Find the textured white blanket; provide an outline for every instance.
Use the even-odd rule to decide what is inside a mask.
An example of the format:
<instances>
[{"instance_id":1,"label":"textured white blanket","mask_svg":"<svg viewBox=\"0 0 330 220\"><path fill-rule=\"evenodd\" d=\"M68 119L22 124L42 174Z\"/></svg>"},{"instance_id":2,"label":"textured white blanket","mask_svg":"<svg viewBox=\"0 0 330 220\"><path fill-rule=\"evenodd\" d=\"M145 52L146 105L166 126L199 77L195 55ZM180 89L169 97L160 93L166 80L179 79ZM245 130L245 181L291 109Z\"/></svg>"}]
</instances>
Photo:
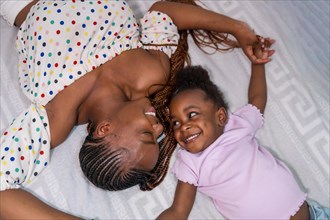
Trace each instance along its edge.
<instances>
[{"instance_id":1,"label":"textured white blanket","mask_svg":"<svg viewBox=\"0 0 330 220\"><path fill-rule=\"evenodd\" d=\"M277 41L273 48L277 51L271 63L267 64L268 101L265 113L265 125L258 135L260 142L278 157L287 163L297 178L302 189L307 192L309 198L316 200L325 206L330 207L329 172L329 84L330 79L329 68L329 1L218 1L204 0L205 5L211 9L245 21L260 35L273 37ZM171 204L177 180L169 173L163 183L151 192L141 192L137 187L119 192L109 192L96 188L85 179L79 167L78 152L86 132L86 126L78 126L72 133L65 143L53 150L50 165L28 189L50 204L60 209L86 218L111 219L154 219L160 212ZM193 63L202 65L211 72L212 77L224 92L232 110L247 102L247 89L250 71L250 63L240 50L219 54L205 55L192 44L190 49ZM2 133L12 119L28 106L28 101L20 91L17 78L17 55L14 45L17 30L8 26L1 18L1 60L0 127ZM198 193L190 219L224 219L214 207L210 199ZM148 0L138 1L129 0L128 2L139 17L146 11L153 2Z\"/></svg>"}]
</instances>

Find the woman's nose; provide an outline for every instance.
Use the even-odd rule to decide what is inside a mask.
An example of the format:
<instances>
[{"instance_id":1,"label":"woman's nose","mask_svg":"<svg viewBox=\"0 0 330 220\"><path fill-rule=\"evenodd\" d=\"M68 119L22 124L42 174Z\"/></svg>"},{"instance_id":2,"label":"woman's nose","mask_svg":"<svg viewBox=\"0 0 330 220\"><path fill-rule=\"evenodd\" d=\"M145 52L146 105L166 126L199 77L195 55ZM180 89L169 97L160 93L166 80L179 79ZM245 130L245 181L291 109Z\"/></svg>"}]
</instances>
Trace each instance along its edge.
<instances>
[{"instance_id":1,"label":"woman's nose","mask_svg":"<svg viewBox=\"0 0 330 220\"><path fill-rule=\"evenodd\" d=\"M159 123L155 124L152 125L155 132L156 136L159 136L163 131L163 126Z\"/></svg>"}]
</instances>

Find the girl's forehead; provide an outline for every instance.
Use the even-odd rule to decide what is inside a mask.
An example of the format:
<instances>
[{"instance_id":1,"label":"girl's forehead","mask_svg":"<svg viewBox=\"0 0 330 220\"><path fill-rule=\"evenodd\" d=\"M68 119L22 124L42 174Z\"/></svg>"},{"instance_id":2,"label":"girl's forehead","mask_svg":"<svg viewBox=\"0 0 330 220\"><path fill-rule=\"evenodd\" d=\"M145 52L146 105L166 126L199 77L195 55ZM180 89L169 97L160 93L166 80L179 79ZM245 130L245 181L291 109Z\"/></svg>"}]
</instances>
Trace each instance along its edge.
<instances>
[{"instance_id":1,"label":"girl's forehead","mask_svg":"<svg viewBox=\"0 0 330 220\"><path fill-rule=\"evenodd\" d=\"M180 102L180 103L183 101L196 103L199 102L204 102L208 100L207 97L207 95L203 90L199 89L190 89L182 91L181 91L172 98L170 104L170 109L173 103Z\"/></svg>"}]
</instances>

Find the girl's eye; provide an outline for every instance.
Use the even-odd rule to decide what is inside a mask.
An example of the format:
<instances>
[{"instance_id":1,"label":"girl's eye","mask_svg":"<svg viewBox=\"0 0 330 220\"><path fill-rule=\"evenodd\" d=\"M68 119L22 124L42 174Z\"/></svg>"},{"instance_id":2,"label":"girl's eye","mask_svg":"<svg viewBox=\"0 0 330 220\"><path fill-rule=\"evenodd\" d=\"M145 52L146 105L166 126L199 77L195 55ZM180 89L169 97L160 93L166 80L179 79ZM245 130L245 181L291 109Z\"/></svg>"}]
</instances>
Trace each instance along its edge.
<instances>
[{"instance_id":1,"label":"girl's eye","mask_svg":"<svg viewBox=\"0 0 330 220\"><path fill-rule=\"evenodd\" d=\"M177 121L172 121L172 125L174 129L175 128L179 126L179 122Z\"/></svg>"},{"instance_id":2,"label":"girl's eye","mask_svg":"<svg viewBox=\"0 0 330 220\"><path fill-rule=\"evenodd\" d=\"M197 113L195 112L190 112L189 114L189 118L191 118L197 115Z\"/></svg>"}]
</instances>

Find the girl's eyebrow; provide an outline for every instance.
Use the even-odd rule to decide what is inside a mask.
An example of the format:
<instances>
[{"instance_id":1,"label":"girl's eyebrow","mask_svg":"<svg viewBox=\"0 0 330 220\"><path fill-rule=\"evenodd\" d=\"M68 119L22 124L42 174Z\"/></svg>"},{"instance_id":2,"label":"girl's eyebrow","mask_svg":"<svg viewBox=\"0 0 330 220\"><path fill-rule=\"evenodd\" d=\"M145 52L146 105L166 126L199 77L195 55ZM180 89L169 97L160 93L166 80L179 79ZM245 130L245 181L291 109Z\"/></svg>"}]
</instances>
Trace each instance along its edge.
<instances>
[{"instance_id":1,"label":"girl's eyebrow","mask_svg":"<svg viewBox=\"0 0 330 220\"><path fill-rule=\"evenodd\" d=\"M184 107L184 111L186 111L192 108L197 108L199 107L193 104L191 104L189 105L185 108Z\"/></svg>"},{"instance_id":2,"label":"girl's eyebrow","mask_svg":"<svg viewBox=\"0 0 330 220\"><path fill-rule=\"evenodd\" d=\"M183 109L184 112L186 112L193 108L198 108L200 107L193 105L195 104L192 104L188 106ZM174 117L175 118L171 113L170 115L170 119L171 121Z\"/></svg>"}]
</instances>

